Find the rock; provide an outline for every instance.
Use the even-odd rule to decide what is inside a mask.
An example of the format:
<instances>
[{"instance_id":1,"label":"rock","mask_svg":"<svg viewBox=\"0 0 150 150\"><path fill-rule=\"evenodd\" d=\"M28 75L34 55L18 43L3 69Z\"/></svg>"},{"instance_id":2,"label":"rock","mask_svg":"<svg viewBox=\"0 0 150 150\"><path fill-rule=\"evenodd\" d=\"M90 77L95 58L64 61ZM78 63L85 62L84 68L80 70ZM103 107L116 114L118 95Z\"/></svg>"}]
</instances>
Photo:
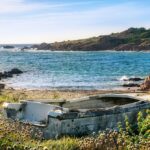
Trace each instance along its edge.
<instances>
[{"instance_id":1,"label":"rock","mask_svg":"<svg viewBox=\"0 0 150 150\"><path fill-rule=\"evenodd\" d=\"M32 49L43 50L51 50L52 49L52 45L47 43L43 43L39 45L35 45L31 46Z\"/></svg>"},{"instance_id":2,"label":"rock","mask_svg":"<svg viewBox=\"0 0 150 150\"><path fill-rule=\"evenodd\" d=\"M2 78L3 74L4 73L0 72L0 81Z\"/></svg>"},{"instance_id":3,"label":"rock","mask_svg":"<svg viewBox=\"0 0 150 150\"><path fill-rule=\"evenodd\" d=\"M10 45L6 45L2 47L5 49L12 49L16 47Z\"/></svg>"},{"instance_id":4,"label":"rock","mask_svg":"<svg viewBox=\"0 0 150 150\"><path fill-rule=\"evenodd\" d=\"M22 71L17 68L13 68L12 70L7 73L9 73L13 75L18 74L22 74L24 72Z\"/></svg>"},{"instance_id":5,"label":"rock","mask_svg":"<svg viewBox=\"0 0 150 150\"><path fill-rule=\"evenodd\" d=\"M5 84L0 83L0 90L5 88Z\"/></svg>"},{"instance_id":6,"label":"rock","mask_svg":"<svg viewBox=\"0 0 150 150\"><path fill-rule=\"evenodd\" d=\"M150 76L148 76L140 86L140 89L143 90L150 90Z\"/></svg>"},{"instance_id":7,"label":"rock","mask_svg":"<svg viewBox=\"0 0 150 150\"><path fill-rule=\"evenodd\" d=\"M0 80L3 79L10 78L14 76L12 75L18 75L23 73L24 72L16 68L14 68L10 71L0 72Z\"/></svg>"},{"instance_id":8,"label":"rock","mask_svg":"<svg viewBox=\"0 0 150 150\"><path fill-rule=\"evenodd\" d=\"M129 44L131 43L127 44L121 44L113 49L119 51L133 50L137 50L138 48L138 46L134 44Z\"/></svg>"},{"instance_id":9,"label":"rock","mask_svg":"<svg viewBox=\"0 0 150 150\"><path fill-rule=\"evenodd\" d=\"M140 87L140 85L139 84L131 83L127 83L129 84L124 84L121 86L126 87Z\"/></svg>"},{"instance_id":10,"label":"rock","mask_svg":"<svg viewBox=\"0 0 150 150\"><path fill-rule=\"evenodd\" d=\"M129 78L128 81L141 81L145 79L138 77L132 77L134 78Z\"/></svg>"},{"instance_id":11,"label":"rock","mask_svg":"<svg viewBox=\"0 0 150 150\"><path fill-rule=\"evenodd\" d=\"M31 48L26 46L22 48L21 47L21 51L27 50Z\"/></svg>"},{"instance_id":12,"label":"rock","mask_svg":"<svg viewBox=\"0 0 150 150\"><path fill-rule=\"evenodd\" d=\"M13 74L9 73L11 72L6 72L6 70L3 74L3 78L13 77Z\"/></svg>"},{"instance_id":13,"label":"rock","mask_svg":"<svg viewBox=\"0 0 150 150\"><path fill-rule=\"evenodd\" d=\"M126 76L122 76L120 79L120 81L134 81L132 82L141 81L145 79L138 77L133 77L129 78Z\"/></svg>"}]
</instances>

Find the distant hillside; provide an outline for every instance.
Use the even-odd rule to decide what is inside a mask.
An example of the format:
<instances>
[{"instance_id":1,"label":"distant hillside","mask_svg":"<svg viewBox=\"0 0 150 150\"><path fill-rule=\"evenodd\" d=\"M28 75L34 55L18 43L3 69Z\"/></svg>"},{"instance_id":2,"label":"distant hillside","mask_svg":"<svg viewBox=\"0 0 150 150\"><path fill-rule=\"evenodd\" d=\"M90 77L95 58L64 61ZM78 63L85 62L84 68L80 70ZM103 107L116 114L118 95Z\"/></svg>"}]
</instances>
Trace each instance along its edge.
<instances>
[{"instance_id":1,"label":"distant hillside","mask_svg":"<svg viewBox=\"0 0 150 150\"><path fill-rule=\"evenodd\" d=\"M68 51L72 50L76 51L80 50L85 51L91 51L110 50L150 50L150 29L140 28L129 28L128 30L118 33L113 33L109 35L94 37L86 39L76 40L59 42L51 43L43 43L39 45L33 45L32 48L36 48L39 50L64 50Z\"/></svg>"}]
</instances>

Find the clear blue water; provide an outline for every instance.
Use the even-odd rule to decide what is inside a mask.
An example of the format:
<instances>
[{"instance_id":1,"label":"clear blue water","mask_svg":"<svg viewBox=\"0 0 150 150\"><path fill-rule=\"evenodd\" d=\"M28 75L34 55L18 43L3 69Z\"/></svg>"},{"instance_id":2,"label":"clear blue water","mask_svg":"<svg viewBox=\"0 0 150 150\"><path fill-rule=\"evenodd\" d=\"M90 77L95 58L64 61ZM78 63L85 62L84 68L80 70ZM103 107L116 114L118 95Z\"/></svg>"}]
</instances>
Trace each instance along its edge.
<instances>
[{"instance_id":1,"label":"clear blue water","mask_svg":"<svg viewBox=\"0 0 150 150\"><path fill-rule=\"evenodd\" d=\"M37 52L33 51L29 52L22 52L0 51L0 71L9 70L15 67L19 68L26 72L19 76L5 80L4 81L10 86L17 88L42 89L109 89L120 88L123 83L119 79L125 75L129 77L136 76L140 77L144 77L150 74L150 52L111 52L113 51L105 52L49 52L45 51Z\"/></svg>"}]
</instances>

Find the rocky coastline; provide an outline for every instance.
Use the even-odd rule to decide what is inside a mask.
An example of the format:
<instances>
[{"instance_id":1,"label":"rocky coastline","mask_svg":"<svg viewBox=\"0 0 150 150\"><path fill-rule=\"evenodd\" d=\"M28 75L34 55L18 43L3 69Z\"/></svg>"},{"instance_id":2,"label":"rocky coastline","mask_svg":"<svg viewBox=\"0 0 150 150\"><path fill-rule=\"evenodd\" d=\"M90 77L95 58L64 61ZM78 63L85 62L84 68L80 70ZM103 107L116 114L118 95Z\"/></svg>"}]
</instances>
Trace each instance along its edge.
<instances>
[{"instance_id":1,"label":"rocky coastline","mask_svg":"<svg viewBox=\"0 0 150 150\"><path fill-rule=\"evenodd\" d=\"M32 45L31 48L33 49L42 50L61 51L98 51L107 50L126 51L146 51L150 50L150 29L140 28L131 28L119 33L113 33L109 35L105 35L86 39L76 40L70 40L61 42L49 43L44 43L37 45Z\"/></svg>"},{"instance_id":2,"label":"rocky coastline","mask_svg":"<svg viewBox=\"0 0 150 150\"><path fill-rule=\"evenodd\" d=\"M150 77L147 77L143 82L143 78L135 77L136 78L132 78L132 83L130 77L127 81L127 78L124 84L129 82L130 84L125 86L125 85L122 84L123 89L117 90L114 89L110 90L44 90L40 89L35 90L27 89L16 89L5 87L5 83L0 83L0 95L2 95L4 97L14 97L15 99L19 97L19 98L28 99L32 99L36 101L37 100L46 101L46 102L51 99L59 100L62 99L70 99L79 98L87 96L90 96L98 94L121 93L119 94L133 94L137 96L141 96L150 101ZM1 74L3 74L0 80L12 77L15 75L19 75L19 74L23 73L23 71L15 69L11 69L13 70L3 73L5 72L0 73ZM12 75L7 75L10 74L10 71ZM139 81L140 79L140 83L138 83ZM5 77L4 75L5 73ZM131 85L132 84L134 85Z\"/></svg>"},{"instance_id":3,"label":"rocky coastline","mask_svg":"<svg viewBox=\"0 0 150 150\"><path fill-rule=\"evenodd\" d=\"M144 79L140 77L133 77L129 78L125 78L121 80L124 82L121 86L122 86L122 87L130 89L131 88L138 88L140 90L145 90L150 89L150 77L148 77L145 79ZM0 72L0 81L3 79L11 78L15 75L19 75L23 73L24 73L24 72L17 68L14 68L9 71ZM5 88L6 85L4 83L0 83L0 90ZM141 81L145 80L144 81L144 82Z\"/></svg>"},{"instance_id":4,"label":"rocky coastline","mask_svg":"<svg viewBox=\"0 0 150 150\"><path fill-rule=\"evenodd\" d=\"M0 72L0 81L3 79L11 78L15 75L18 75L23 73L23 71L21 71L21 70L17 68L14 68L9 71ZM5 84L1 83L0 84L0 90L5 88Z\"/></svg>"},{"instance_id":5,"label":"rocky coastline","mask_svg":"<svg viewBox=\"0 0 150 150\"><path fill-rule=\"evenodd\" d=\"M121 80L125 83L122 85L122 86L126 88L130 88L134 87L139 88L140 86L140 85L144 79L139 77L133 77L129 78L125 78Z\"/></svg>"},{"instance_id":6,"label":"rocky coastline","mask_svg":"<svg viewBox=\"0 0 150 150\"><path fill-rule=\"evenodd\" d=\"M125 82L129 82L127 83L125 83L121 86L130 88L134 87L138 87L136 88L140 91L150 91L150 76L146 77L145 79L137 77L134 78L124 79Z\"/></svg>"}]
</instances>

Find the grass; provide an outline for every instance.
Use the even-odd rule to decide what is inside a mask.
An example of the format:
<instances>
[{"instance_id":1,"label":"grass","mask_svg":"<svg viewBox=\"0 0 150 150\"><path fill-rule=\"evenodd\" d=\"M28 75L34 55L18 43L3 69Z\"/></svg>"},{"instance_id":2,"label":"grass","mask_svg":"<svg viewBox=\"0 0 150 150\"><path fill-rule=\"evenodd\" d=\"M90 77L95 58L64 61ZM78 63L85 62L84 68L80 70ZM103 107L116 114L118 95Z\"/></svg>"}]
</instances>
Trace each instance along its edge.
<instances>
[{"instance_id":1,"label":"grass","mask_svg":"<svg viewBox=\"0 0 150 150\"><path fill-rule=\"evenodd\" d=\"M22 94L18 93L15 94L10 92L1 92L0 95L0 105L4 102L17 102L22 99L25 99L26 97L26 96L23 92Z\"/></svg>"},{"instance_id":2,"label":"grass","mask_svg":"<svg viewBox=\"0 0 150 150\"><path fill-rule=\"evenodd\" d=\"M118 123L118 127L119 131L110 130L108 129L104 131L90 135L87 137L75 138L77 137L63 137L59 139L55 140L47 140L43 139L43 133L39 129L34 127L29 124L23 124L15 121L9 120L4 119L1 114L0 119L0 149L3 150L79 150L134 150L149 150L150 144L150 110L145 111L144 113L140 112L139 113L137 117L137 124L131 125L129 122L127 117L126 116L125 123L125 128L123 128L121 123ZM20 95L15 95L7 94L9 95L2 94L0 97L0 102L9 101L17 102L21 98L25 95L18 96Z\"/></svg>"}]
</instances>

